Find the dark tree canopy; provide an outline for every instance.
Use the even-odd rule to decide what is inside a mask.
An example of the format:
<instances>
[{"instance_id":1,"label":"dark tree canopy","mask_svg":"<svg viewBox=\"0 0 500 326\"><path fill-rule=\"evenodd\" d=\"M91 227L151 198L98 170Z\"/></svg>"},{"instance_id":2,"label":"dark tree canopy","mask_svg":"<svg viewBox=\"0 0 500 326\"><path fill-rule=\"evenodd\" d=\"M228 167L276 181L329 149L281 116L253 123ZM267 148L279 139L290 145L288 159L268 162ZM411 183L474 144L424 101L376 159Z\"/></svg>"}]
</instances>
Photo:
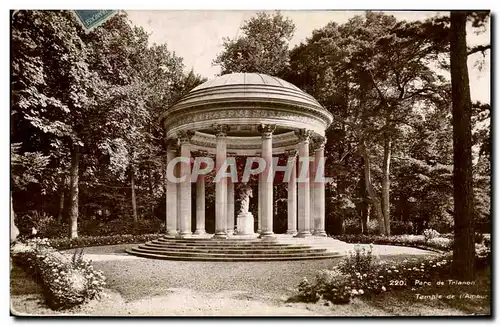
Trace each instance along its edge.
<instances>
[{"instance_id":1,"label":"dark tree canopy","mask_svg":"<svg viewBox=\"0 0 500 326\"><path fill-rule=\"evenodd\" d=\"M238 72L254 72L267 74L275 76L281 74L288 65L289 61L288 50L288 43L292 37L295 29L295 26L291 20L282 16L279 12L272 14L261 12L256 15L245 22L241 29L243 35L235 40L228 38L223 39L223 50L212 63L221 66L221 75Z\"/></svg>"}]
</instances>

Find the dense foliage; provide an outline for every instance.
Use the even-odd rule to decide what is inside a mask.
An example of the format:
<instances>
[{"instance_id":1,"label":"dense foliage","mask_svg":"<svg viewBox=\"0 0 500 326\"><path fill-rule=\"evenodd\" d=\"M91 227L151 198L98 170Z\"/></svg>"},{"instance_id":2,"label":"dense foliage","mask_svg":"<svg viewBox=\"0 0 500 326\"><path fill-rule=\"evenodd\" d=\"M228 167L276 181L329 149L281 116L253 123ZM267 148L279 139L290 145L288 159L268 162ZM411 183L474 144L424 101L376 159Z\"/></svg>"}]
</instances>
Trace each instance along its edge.
<instances>
[{"instance_id":1,"label":"dense foliage","mask_svg":"<svg viewBox=\"0 0 500 326\"><path fill-rule=\"evenodd\" d=\"M75 252L71 259L55 250L51 247L46 239L41 239L37 238L26 242L17 242L11 249L12 257L16 263L27 268L30 273L34 274L35 279L40 280L43 286L45 299L49 307L53 309L66 309L74 307L100 296L104 288L105 282L105 278L102 272L94 269L90 262L83 259L83 252Z\"/></svg>"},{"instance_id":2,"label":"dense foliage","mask_svg":"<svg viewBox=\"0 0 500 326\"><path fill-rule=\"evenodd\" d=\"M305 302L315 302L323 300L338 304L345 304L355 297L375 295L388 291L394 291L406 289L414 290L427 287L431 284L435 285L441 281L444 288L449 279L453 279L451 267L453 258L450 253L439 255L406 259L402 261L384 261L372 253L372 246L356 246L343 260L340 264L332 269L319 271L314 280L309 281L306 277L298 286L298 299ZM476 248L476 267L481 268L488 267L491 259L490 255L491 247L482 245Z\"/></svg>"},{"instance_id":3,"label":"dense foliage","mask_svg":"<svg viewBox=\"0 0 500 326\"><path fill-rule=\"evenodd\" d=\"M192 71L185 75L182 59L169 50L166 45L149 44L148 35L141 27L132 26L125 14L117 15L90 33L85 33L69 11L36 11L17 11L12 14L12 122L11 126L12 186L13 210L17 215L22 233L31 233L33 227L42 222L54 227L65 225L67 234L76 238L81 230L85 233L85 225L95 224L97 231L105 225L117 220L133 221L138 233L142 227L139 221L148 220L155 225L164 220L164 159L163 132L157 121L163 110L192 88L204 80ZM131 233L118 227L116 233Z\"/></svg>"}]
</instances>

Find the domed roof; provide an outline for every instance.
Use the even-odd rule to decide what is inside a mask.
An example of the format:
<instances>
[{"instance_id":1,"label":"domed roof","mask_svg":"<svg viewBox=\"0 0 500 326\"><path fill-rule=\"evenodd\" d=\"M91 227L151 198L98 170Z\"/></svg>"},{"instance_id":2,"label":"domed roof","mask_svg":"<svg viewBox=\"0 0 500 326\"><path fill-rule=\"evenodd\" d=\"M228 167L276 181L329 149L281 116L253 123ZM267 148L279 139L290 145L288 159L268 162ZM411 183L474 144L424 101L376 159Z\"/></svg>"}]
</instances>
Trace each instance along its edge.
<instances>
[{"instance_id":1,"label":"domed roof","mask_svg":"<svg viewBox=\"0 0 500 326\"><path fill-rule=\"evenodd\" d=\"M292 84L279 78L264 74L258 73L233 73L231 74L227 74L210 80L192 89L193 92L198 90L205 89L213 87L235 85L263 85L274 86L292 89L293 90L302 92L299 88Z\"/></svg>"},{"instance_id":2,"label":"domed roof","mask_svg":"<svg viewBox=\"0 0 500 326\"><path fill-rule=\"evenodd\" d=\"M269 124L276 125L275 135L286 133L292 134L299 129L310 130L320 136L324 136L326 130L333 121L333 116L313 97L292 84L279 78L259 73L234 73L217 77L194 88L164 112L159 119L168 137L176 138L183 132L194 132L214 135L214 125L222 124L231 126L228 135L237 137L241 136L256 137L256 142L260 141L258 126L262 124Z\"/></svg>"}]
</instances>

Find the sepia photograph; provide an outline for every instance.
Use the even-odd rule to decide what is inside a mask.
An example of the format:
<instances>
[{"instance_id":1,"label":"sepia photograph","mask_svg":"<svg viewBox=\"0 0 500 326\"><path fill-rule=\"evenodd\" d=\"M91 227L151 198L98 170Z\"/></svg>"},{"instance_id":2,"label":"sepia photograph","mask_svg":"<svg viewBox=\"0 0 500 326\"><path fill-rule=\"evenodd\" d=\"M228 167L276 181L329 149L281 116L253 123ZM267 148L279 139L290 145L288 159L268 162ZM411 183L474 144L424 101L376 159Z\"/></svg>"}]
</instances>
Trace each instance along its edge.
<instances>
[{"instance_id":1,"label":"sepia photograph","mask_svg":"<svg viewBox=\"0 0 500 326\"><path fill-rule=\"evenodd\" d=\"M492 226L491 51L492 19L490 11L364 10L83 10L52 10L10 10L10 118L10 260L10 318L45 317L186 317L201 316L224 317L396 317L463 316L492 317Z\"/></svg>"}]
</instances>

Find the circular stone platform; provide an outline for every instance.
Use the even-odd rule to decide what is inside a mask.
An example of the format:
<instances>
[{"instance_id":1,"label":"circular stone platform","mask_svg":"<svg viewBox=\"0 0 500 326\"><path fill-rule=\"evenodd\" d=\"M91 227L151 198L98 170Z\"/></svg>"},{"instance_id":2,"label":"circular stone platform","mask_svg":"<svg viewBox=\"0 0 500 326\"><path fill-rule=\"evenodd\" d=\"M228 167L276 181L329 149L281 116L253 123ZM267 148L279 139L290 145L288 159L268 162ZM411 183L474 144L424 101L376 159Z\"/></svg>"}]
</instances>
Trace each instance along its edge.
<instances>
[{"instance_id":1,"label":"circular stone platform","mask_svg":"<svg viewBox=\"0 0 500 326\"><path fill-rule=\"evenodd\" d=\"M142 257L160 259L195 261L273 261L319 259L328 259L341 256L343 249L350 248L349 245L335 239L322 237L296 238L290 235L277 235L275 239L257 239L258 234L241 236L232 236L227 239L219 240L211 239L207 236L200 236L187 239L178 239L166 236L126 250L130 254Z\"/></svg>"}]
</instances>

